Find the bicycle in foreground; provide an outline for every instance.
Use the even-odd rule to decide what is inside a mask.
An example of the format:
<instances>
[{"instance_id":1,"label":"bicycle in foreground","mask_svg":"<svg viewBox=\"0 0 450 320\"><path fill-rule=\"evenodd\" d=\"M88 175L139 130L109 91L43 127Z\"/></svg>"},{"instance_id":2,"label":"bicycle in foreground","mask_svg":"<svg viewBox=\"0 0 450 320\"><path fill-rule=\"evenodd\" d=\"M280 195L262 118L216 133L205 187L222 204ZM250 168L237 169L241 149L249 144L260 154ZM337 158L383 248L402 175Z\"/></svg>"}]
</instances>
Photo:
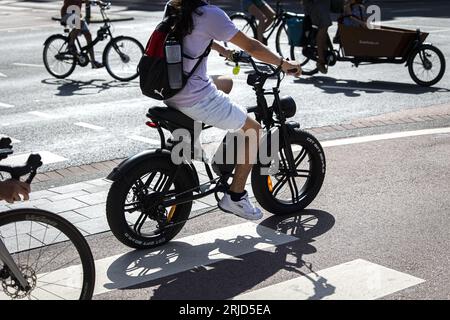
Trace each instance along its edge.
<instances>
[{"instance_id":1,"label":"bicycle in foreground","mask_svg":"<svg viewBox=\"0 0 450 320\"><path fill-rule=\"evenodd\" d=\"M0 300L22 299L39 300L86 300L92 298L95 282L95 269L94 260L88 244L82 234L67 220L51 212L30 208L26 208L0 212ZM41 158L37 153L29 157L25 165L21 166L0 166L0 172L9 174L12 179L19 179L27 175L26 183L31 183L38 169L42 165ZM11 140L3 138L0 142L0 161L12 153Z\"/></svg>"},{"instance_id":2,"label":"bicycle in foreground","mask_svg":"<svg viewBox=\"0 0 450 320\"><path fill-rule=\"evenodd\" d=\"M286 11L283 7L280 0L276 2L275 12L276 12L275 18L272 24L267 29L264 34L265 41L271 38L276 31L275 40L275 45L277 52L285 58L290 57L290 46L288 32L288 20L299 15L295 13ZM239 30L252 38L257 39L257 22L255 17L245 12L237 12L230 15L230 18ZM225 42L225 47L229 47L232 45Z\"/></svg>"},{"instance_id":3,"label":"bicycle in foreground","mask_svg":"<svg viewBox=\"0 0 450 320\"><path fill-rule=\"evenodd\" d=\"M138 64L144 52L143 46L137 39L127 36L122 36L114 37L111 30L111 22L106 13L110 8L111 4L98 2L103 20L103 24L97 32L97 35L90 45L82 46L78 36L75 41L76 52L69 50L69 28L64 29L65 34L55 34L49 37L44 43L43 58L44 64L48 72L53 76L60 79L66 78L72 74L77 65L84 67L88 66L90 62L88 51L100 42L105 40L110 39L103 51L102 61L108 73L114 78L120 81L130 81L138 77Z\"/></svg>"},{"instance_id":4,"label":"bicycle in foreground","mask_svg":"<svg viewBox=\"0 0 450 320\"><path fill-rule=\"evenodd\" d=\"M112 232L116 238L129 247L140 249L156 247L169 241L178 234L188 220L191 212L193 201L213 194L219 202L219 194L227 191L229 187L228 181L233 175L234 163L210 164L201 156L208 178L208 182L200 184L196 167L192 161L186 161L177 166L171 159L171 151L185 141L194 141L194 121L182 113L169 107L154 106L149 109L147 115L150 120L147 125L158 130L162 146L156 150L148 150L129 158L120 164L107 178L113 182L107 197L106 210L108 222ZM278 143L279 148L265 164L259 161L252 167L251 182L253 192L259 204L271 214L288 214L297 213L305 208L315 199L323 183L326 169L325 155L319 141L311 134L301 130L299 123L287 120L296 114L296 102L290 97L281 98L279 88L284 76L280 67L275 69L272 65L255 62L247 53L239 52L232 57L235 63L247 63L253 66L254 72L248 75L247 83L254 89L258 105L248 108L248 113L254 113L257 121L263 126L268 143ZM190 133L190 137L175 137L174 131L182 127ZM266 82L269 78L276 78L276 86L269 90L264 89ZM190 159L195 159L195 146L190 146ZM270 107L265 96L272 96L275 100ZM171 132L173 136L166 140L163 129ZM278 160L278 170L274 170L273 165ZM203 215L213 209L196 216ZM205 130L211 127L203 126Z\"/></svg>"}]
</instances>

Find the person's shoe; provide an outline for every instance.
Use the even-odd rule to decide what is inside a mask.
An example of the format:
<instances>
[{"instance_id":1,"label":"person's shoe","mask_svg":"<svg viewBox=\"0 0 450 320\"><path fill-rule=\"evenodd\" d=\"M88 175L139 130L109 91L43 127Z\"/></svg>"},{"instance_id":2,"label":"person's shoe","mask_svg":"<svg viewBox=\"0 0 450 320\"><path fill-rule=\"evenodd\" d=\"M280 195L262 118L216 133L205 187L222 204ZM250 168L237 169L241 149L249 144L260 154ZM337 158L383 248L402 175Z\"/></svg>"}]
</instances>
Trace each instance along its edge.
<instances>
[{"instance_id":1,"label":"person's shoe","mask_svg":"<svg viewBox=\"0 0 450 320\"><path fill-rule=\"evenodd\" d=\"M248 192L243 196L240 201L233 201L228 193L225 193L224 197L220 201L217 206L223 211L234 214L243 218L250 220L257 220L262 219L263 215L260 209L255 207L248 199Z\"/></svg>"},{"instance_id":2,"label":"person's shoe","mask_svg":"<svg viewBox=\"0 0 450 320\"><path fill-rule=\"evenodd\" d=\"M327 74L328 70L327 66L326 64L321 62L317 62L317 64L316 65L320 73L325 74Z\"/></svg>"},{"instance_id":3,"label":"person's shoe","mask_svg":"<svg viewBox=\"0 0 450 320\"><path fill-rule=\"evenodd\" d=\"M103 64L97 61L93 61L92 66L93 69L97 69L105 67L104 66Z\"/></svg>"}]
</instances>

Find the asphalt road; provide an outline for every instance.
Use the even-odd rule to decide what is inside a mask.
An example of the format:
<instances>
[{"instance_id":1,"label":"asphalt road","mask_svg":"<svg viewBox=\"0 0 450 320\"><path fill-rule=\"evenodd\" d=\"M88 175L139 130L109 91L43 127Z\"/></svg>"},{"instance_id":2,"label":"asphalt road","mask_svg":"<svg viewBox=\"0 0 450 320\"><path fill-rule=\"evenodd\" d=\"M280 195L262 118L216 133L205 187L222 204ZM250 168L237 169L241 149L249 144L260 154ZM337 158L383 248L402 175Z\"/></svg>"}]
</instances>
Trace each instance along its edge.
<instances>
[{"instance_id":1,"label":"asphalt road","mask_svg":"<svg viewBox=\"0 0 450 320\"><path fill-rule=\"evenodd\" d=\"M128 156L155 145L151 142L136 141L135 136L156 139L156 132L145 127L147 108L158 103L142 96L137 81L122 83L113 80L105 70L97 70L77 68L74 74L65 80L58 80L51 77L43 67L42 56L43 43L48 36L61 30L57 23L49 20L56 9L28 9L23 2L20 7L2 0L0 4L4 18L0 24L0 96L1 110L0 132L20 141L15 147L17 153L36 151L49 151L68 160L51 164L47 168L58 168ZM365 66L356 69L346 62L333 67L326 76L304 77L298 80L287 76L282 85L282 94L294 96L299 109L295 117L306 128L349 122L353 119L450 102L450 77L448 73L434 88L421 88L412 82L405 67L388 65ZM431 5L421 5L407 11L400 5L395 3L384 6L388 24L414 29L418 26L430 33L430 40L448 56L450 51L449 36L450 25L441 12L448 10L450 5L442 2ZM136 20L114 23L114 35L132 35L144 44L162 14L157 11L122 11L121 15L133 15ZM253 92L245 83L246 76L244 67L239 76L235 77L235 86L231 95L234 100L245 105L255 105ZM213 53L210 59L210 69L213 74L231 74L232 67L226 65L220 57ZM95 125L94 129L73 125L80 122ZM205 139L216 139L222 133L218 131L212 137L208 135ZM97 49L98 56L102 51L102 43ZM94 24L90 27L94 30L100 25Z\"/></svg>"}]
</instances>

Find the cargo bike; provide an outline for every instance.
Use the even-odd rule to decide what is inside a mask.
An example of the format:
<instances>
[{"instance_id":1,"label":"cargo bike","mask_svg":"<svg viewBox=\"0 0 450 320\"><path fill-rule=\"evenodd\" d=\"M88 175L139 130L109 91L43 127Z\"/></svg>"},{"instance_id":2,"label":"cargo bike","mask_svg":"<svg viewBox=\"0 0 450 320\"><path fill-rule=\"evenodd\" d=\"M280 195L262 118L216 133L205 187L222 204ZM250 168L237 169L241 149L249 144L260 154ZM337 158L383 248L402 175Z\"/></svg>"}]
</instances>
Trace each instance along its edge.
<instances>
[{"instance_id":1,"label":"cargo bike","mask_svg":"<svg viewBox=\"0 0 450 320\"><path fill-rule=\"evenodd\" d=\"M430 33L421 32L418 28L416 31L384 26L378 26L372 29L360 27L350 27L339 23L338 28L339 37L336 49L328 35L328 47L326 55L328 66L332 67L338 62L350 62L355 66L384 63L405 65L413 81L422 86L428 87L434 85L440 81L445 73L446 63L443 53L436 47L425 42ZM288 31L290 47L290 58L301 62L304 75L313 75L319 72L316 67L317 55L316 37L317 27L313 26L308 16L298 15L288 22Z\"/></svg>"}]
</instances>

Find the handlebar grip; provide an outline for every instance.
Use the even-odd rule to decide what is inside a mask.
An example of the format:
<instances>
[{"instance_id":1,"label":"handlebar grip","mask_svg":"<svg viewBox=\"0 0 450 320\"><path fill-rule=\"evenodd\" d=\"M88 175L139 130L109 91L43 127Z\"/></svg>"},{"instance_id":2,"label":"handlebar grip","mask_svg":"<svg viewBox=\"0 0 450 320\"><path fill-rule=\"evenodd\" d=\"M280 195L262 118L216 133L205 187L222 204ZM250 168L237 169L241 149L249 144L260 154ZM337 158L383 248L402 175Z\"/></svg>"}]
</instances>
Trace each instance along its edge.
<instances>
[{"instance_id":1,"label":"handlebar grip","mask_svg":"<svg viewBox=\"0 0 450 320\"><path fill-rule=\"evenodd\" d=\"M0 139L0 149L11 149L12 147L12 141L11 139L7 137L4 137Z\"/></svg>"}]
</instances>

